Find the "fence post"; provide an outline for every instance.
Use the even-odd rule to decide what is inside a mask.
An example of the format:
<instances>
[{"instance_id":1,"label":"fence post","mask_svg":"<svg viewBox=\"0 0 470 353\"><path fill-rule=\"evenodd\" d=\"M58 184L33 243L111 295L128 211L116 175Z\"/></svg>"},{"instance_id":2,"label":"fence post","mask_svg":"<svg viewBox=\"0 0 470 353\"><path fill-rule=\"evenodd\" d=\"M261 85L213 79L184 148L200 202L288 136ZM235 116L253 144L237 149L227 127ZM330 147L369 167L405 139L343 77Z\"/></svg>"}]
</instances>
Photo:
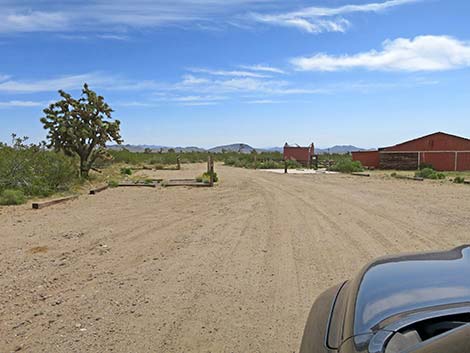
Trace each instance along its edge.
<instances>
[{"instance_id":1,"label":"fence post","mask_svg":"<svg viewBox=\"0 0 470 353\"><path fill-rule=\"evenodd\" d=\"M288 169L287 162L285 159L284 164L284 173L287 174L288 173Z\"/></svg>"},{"instance_id":2,"label":"fence post","mask_svg":"<svg viewBox=\"0 0 470 353\"><path fill-rule=\"evenodd\" d=\"M177 162L177 170L180 170L181 168L180 159L179 155L176 160Z\"/></svg>"},{"instance_id":3,"label":"fence post","mask_svg":"<svg viewBox=\"0 0 470 353\"><path fill-rule=\"evenodd\" d=\"M213 187L214 183L214 164L213 159L211 155L209 155L208 160L208 171L210 178L210 186Z\"/></svg>"}]
</instances>

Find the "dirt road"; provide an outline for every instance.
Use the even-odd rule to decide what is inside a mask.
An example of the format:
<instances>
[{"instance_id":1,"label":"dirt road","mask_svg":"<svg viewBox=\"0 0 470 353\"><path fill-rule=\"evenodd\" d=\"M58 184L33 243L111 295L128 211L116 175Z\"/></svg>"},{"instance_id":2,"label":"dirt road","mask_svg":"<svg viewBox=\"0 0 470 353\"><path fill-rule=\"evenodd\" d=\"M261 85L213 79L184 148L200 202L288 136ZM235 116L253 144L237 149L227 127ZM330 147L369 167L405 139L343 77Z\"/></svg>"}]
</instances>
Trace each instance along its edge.
<instances>
[{"instance_id":1,"label":"dirt road","mask_svg":"<svg viewBox=\"0 0 470 353\"><path fill-rule=\"evenodd\" d=\"M308 310L316 296L326 288L348 278L371 259L381 255L405 251L444 249L470 242L470 186L338 175L281 175L219 166L218 171L222 181L214 189L112 189L95 196L85 196L68 204L35 211L28 207L0 208L0 352L186 352L297 352ZM204 166L189 166L178 175L194 177ZM174 175L179 172L153 172L156 177Z\"/></svg>"}]
</instances>

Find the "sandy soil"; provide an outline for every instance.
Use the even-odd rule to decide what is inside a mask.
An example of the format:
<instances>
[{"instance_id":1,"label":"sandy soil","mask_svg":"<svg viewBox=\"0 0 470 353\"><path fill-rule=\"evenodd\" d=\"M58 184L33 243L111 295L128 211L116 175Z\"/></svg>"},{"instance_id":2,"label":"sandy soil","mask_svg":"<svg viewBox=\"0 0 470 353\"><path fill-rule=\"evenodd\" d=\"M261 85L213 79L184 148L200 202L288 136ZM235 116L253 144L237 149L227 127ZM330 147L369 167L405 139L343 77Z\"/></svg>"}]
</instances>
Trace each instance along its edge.
<instances>
[{"instance_id":1,"label":"sandy soil","mask_svg":"<svg viewBox=\"0 0 470 353\"><path fill-rule=\"evenodd\" d=\"M381 255L406 251L450 248L470 241L470 186L339 175L282 175L219 166L218 171L222 181L216 188L112 189L95 196L83 196L79 200L37 211L24 207L0 208L0 352L51 352L297 352L308 310L316 296L328 287L348 278L371 259ZM146 172L158 177L193 177L205 168L199 164L180 172Z\"/></svg>"}]
</instances>

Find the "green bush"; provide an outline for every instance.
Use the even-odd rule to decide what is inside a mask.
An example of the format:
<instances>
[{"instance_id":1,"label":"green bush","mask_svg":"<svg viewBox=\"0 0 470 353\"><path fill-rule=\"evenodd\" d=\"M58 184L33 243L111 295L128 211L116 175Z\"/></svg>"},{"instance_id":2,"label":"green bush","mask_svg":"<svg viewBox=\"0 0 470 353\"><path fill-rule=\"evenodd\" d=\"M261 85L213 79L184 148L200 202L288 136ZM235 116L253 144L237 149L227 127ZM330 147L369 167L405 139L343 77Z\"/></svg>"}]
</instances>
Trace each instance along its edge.
<instances>
[{"instance_id":1,"label":"green bush","mask_svg":"<svg viewBox=\"0 0 470 353\"><path fill-rule=\"evenodd\" d=\"M335 171L343 173L347 173L360 172L364 171L364 169L359 161L354 161L347 159L343 159L336 162L330 170Z\"/></svg>"},{"instance_id":2,"label":"green bush","mask_svg":"<svg viewBox=\"0 0 470 353\"><path fill-rule=\"evenodd\" d=\"M9 190L4 190L0 195L0 205L20 205L25 203L26 202L26 198L24 193L20 190L15 190L7 189Z\"/></svg>"},{"instance_id":3,"label":"green bush","mask_svg":"<svg viewBox=\"0 0 470 353\"><path fill-rule=\"evenodd\" d=\"M443 173L439 173L434 170L435 169L429 168L424 168L415 173L416 178L417 177L420 177L426 179L431 179L436 180L445 179L446 177L447 176Z\"/></svg>"},{"instance_id":4,"label":"green bush","mask_svg":"<svg viewBox=\"0 0 470 353\"><path fill-rule=\"evenodd\" d=\"M127 168L121 168L121 174L124 175L130 175L128 176L132 175L132 171L131 168L125 167Z\"/></svg>"},{"instance_id":5,"label":"green bush","mask_svg":"<svg viewBox=\"0 0 470 353\"><path fill-rule=\"evenodd\" d=\"M119 182L118 182L114 180L110 180L109 182L108 180L108 186L111 188L115 188L119 186Z\"/></svg>"},{"instance_id":6,"label":"green bush","mask_svg":"<svg viewBox=\"0 0 470 353\"><path fill-rule=\"evenodd\" d=\"M464 183L465 179L464 177L456 176L453 181L455 183L460 183L458 184Z\"/></svg>"},{"instance_id":7,"label":"green bush","mask_svg":"<svg viewBox=\"0 0 470 353\"><path fill-rule=\"evenodd\" d=\"M25 196L48 196L56 192L69 190L70 187L78 181L77 164L74 158L68 157L61 153L53 152L45 149L43 145L25 145L26 138L22 139L14 137L13 144L9 146L0 143L0 192L7 190L21 190Z\"/></svg>"}]
</instances>

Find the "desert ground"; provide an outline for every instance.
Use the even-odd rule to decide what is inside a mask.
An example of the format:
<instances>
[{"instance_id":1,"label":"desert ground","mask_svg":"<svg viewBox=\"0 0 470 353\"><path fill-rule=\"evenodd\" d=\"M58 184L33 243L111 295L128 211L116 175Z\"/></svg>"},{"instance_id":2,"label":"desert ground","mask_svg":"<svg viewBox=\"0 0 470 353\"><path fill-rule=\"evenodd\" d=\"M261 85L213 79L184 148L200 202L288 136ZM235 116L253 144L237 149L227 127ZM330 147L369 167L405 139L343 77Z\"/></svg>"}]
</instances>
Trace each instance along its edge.
<instances>
[{"instance_id":1,"label":"desert ground","mask_svg":"<svg viewBox=\"0 0 470 353\"><path fill-rule=\"evenodd\" d=\"M350 277L369 261L378 256L407 251L446 249L470 242L470 186L430 181L420 182L379 177L366 178L346 175L287 175L217 166L220 182L215 188L126 188L110 189L95 196L84 195L75 201L40 210L32 210L30 205L0 208L0 352L281 352L298 352L304 324L313 301L323 290ZM204 165L189 165L181 171L145 172L154 177L193 177L204 170Z\"/></svg>"}]
</instances>

